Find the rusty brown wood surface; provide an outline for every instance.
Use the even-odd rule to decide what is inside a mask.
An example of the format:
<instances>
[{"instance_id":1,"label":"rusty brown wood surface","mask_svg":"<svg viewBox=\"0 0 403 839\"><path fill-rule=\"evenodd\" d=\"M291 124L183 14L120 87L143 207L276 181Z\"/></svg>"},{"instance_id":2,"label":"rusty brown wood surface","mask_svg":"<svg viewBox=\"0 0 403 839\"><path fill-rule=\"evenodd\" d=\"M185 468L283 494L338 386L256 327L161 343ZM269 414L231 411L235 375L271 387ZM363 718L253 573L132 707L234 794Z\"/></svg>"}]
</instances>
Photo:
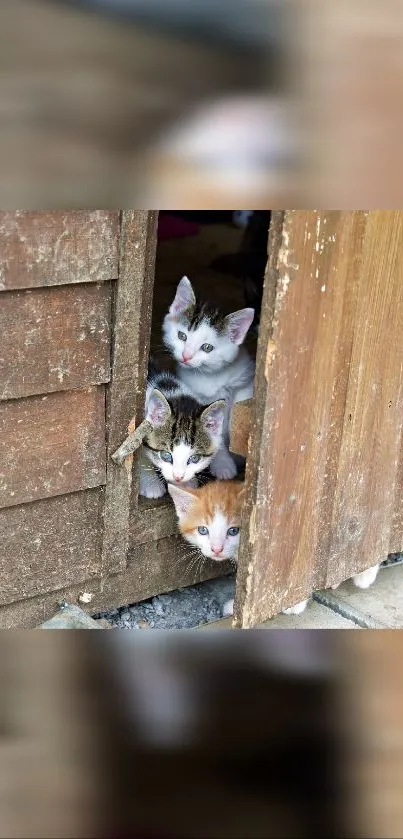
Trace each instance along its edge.
<instances>
[{"instance_id":1,"label":"rusty brown wood surface","mask_svg":"<svg viewBox=\"0 0 403 839\"><path fill-rule=\"evenodd\" d=\"M391 533L391 539L389 549L391 553L403 551L403 433L402 436L399 461L397 472L395 490L395 499Z\"/></svg>"},{"instance_id":2,"label":"rusty brown wood surface","mask_svg":"<svg viewBox=\"0 0 403 839\"><path fill-rule=\"evenodd\" d=\"M105 484L105 386L97 386L85 390L56 393L0 403L0 507L6 507Z\"/></svg>"},{"instance_id":3,"label":"rusty brown wood surface","mask_svg":"<svg viewBox=\"0 0 403 839\"><path fill-rule=\"evenodd\" d=\"M131 459L127 459L122 467L112 461L111 456L126 437L129 423L134 418L137 425L137 417L143 403L141 397L144 388L145 372L147 367L157 233L157 213L152 211L125 211L122 215L119 273L114 308L114 340L111 384L108 389L107 412L107 477L104 518L103 573L107 574L125 569L129 542L129 519L132 482Z\"/></svg>"},{"instance_id":4,"label":"rusty brown wood surface","mask_svg":"<svg viewBox=\"0 0 403 839\"><path fill-rule=\"evenodd\" d=\"M90 581L100 574L102 538L102 517L104 497L104 490L100 488L42 500L0 510L0 604L6 604L59 590L67 586ZM58 598L54 593L55 605Z\"/></svg>"},{"instance_id":5,"label":"rusty brown wood surface","mask_svg":"<svg viewBox=\"0 0 403 839\"><path fill-rule=\"evenodd\" d=\"M70 542L74 550L84 543L87 565L80 565L78 558L70 576L69 568L63 569L63 562L69 563L69 541L64 539L68 529L61 529L60 542L55 538L53 556L48 566L37 561L36 568L41 577L47 573L48 568L53 568L53 577L48 589L44 580L28 578L27 590L30 595L20 595L21 588L16 580L10 579L8 592L9 602L0 603L0 629L21 628L33 628L54 615L60 601L76 604L90 614L140 601L158 594L219 576L231 569L212 562L205 562L199 570L189 564L188 545L176 535L137 545L129 550L127 567L121 572L104 577L97 573L100 566L98 550L99 533L102 523L95 504L93 510L79 498L94 492L103 492L99 489L69 496L77 499L80 514L77 529L77 539ZM93 525L84 522L84 527L88 532L88 541L83 541L81 527L83 508L89 510ZM29 548L28 537L24 544L28 549L27 558L34 563L36 546ZM0 511L0 515L29 508L24 506ZM35 502L33 506L63 501L63 497L44 502ZM91 598L89 604L82 603L80 598L84 591ZM60 554L60 567L55 571L55 558ZM86 568L95 574L91 577L86 576ZM49 523L45 523L45 533L49 531Z\"/></svg>"},{"instance_id":6,"label":"rusty brown wood surface","mask_svg":"<svg viewBox=\"0 0 403 839\"><path fill-rule=\"evenodd\" d=\"M82 387L108 382L110 375L111 288L109 283L102 283L5 293L1 296L0 317L0 400L8 399Z\"/></svg>"},{"instance_id":7,"label":"rusty brown wood surface","mask_svg":"<svg viewBox=\"0 0 403 839\"><path fill-rule=\"evenodd\" d=\"M118 229L119 213L115 210L33 211L0 211L0 291L87 282L99 282L117 278L118 266Z\"/></svg>"},{"instance_id":8,"label":"rusty brown wood surface","mask_svg":"<svg viewBox=\"0 0 403 839\"><path fill-rule=\"evenodd\" d=\"M344 408L342 441L339 455L332 514L328 579L333 583L342 569L344 577L386 558L389 550L395 505L395 496L400 494L400 510L403 503L403 487L397 484L403 422L403 212L373 211L366 215L365 234L361 242L352 237L349 242L351 257L356 254L359 259L355 283L357 297L349 368L350 372ZM403 549L403 530L400 545Z\"/></svg>"},{"instance_id":9,"label":"rusty brown wood surface","mask_svg":"<svg viewBox=\"0 0 403 839\"><path fill-rule=\"evenodd\" d=\"M148 542L168 536L177 534L177 521L174 507L169 496L167 496L162 499L154 500L150 500L140 497L137 509L131 512L130 519L129 541L131 549L136 545L143 545Z\"/></svg>"},{"instance_id":10,"label":"rusty brown wood surface","mask_svg":"<svg viewBox=\"0 0 403 839\"><path fill-rule=\"evenodd\" d=\"M230 430L230 451L246 458L248 450L248 444L251 426L252 416L252 400L245 400L233 405L231 413Z\"/></svg>"},{"instance_id":11,"label":"rusty brown wood surface","mask_svg":"<svg viewBox=\"0 0 403 839\"><path fill-rule=\"evenodd\" d=\"M396 503L398 470L402 428L402 359L399 340L403 325L403 214L396 212L305 212L287 211L280 244L278 231L273 231L257 363L255 399L247 474L249 494L242 545L236 609L236 624L250 626L305 598L314 589L334 584L387 557ZM278 276L273 310L272 282Z\"/></svg>"}]
</instances>

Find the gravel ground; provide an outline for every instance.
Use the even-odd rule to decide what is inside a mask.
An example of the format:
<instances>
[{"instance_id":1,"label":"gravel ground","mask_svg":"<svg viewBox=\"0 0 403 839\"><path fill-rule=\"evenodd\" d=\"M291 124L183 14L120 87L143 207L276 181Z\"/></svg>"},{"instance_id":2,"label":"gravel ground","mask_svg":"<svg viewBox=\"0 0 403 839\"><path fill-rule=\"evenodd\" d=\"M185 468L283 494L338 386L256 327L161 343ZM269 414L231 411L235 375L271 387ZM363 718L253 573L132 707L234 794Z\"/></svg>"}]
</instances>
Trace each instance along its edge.
<instances>
[{"instance_id":1,"label":"gravel ground","mask_svg":"<svg viewBox=\"0 0 403 839\"><path fill-rule=\"evenodd\" d=\"M137 604L130 605L105 613L94 615L93 618L104 618L115 627L137 629L157 628L162 629L189 629L219 619L222 615L222 607L227 600L234 597L235 587L235 576L227 576L202 583L157 596ZM391 555L381 564L386 567L403 562L403 553Z\"/></svg>"},{"instance_id":2,"label":"gravel ground","mask_svg":"<svg viewBox=\"0 0 403 839\"><path fill-rule=\"evenodd\" d=\"M97 618L103 617L115 627L137 629L157 628L162 629L189 629L219 619L222 615L222 607L227 600L234 597L235 585L235 577L229 576L202 583L157 596L137 604L125 606L112 611L93 616Z\"/></svg>"}]
</instances>

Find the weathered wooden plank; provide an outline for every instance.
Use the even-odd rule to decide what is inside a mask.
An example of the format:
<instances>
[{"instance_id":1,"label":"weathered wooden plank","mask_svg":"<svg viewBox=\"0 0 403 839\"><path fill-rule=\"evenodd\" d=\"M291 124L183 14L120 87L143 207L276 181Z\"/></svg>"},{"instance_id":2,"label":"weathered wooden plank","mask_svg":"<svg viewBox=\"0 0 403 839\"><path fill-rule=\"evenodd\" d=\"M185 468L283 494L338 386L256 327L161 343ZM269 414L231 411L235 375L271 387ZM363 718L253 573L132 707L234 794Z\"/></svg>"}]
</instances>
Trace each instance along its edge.
<instances>
[{"instance_id":1,"label":"weathered wooden plank","mask_svg":"<svg viewBox=\"0 0 403 839\"><path fill-rule=\"evenodd\" d=\"M94 597L100 590L100 579L95 577L88 581L71 585L66 588L59 589L42 594L37 594L22 600L17 600L0 606L0 629L31 629L37 627L56 613L62 601L79 605L90 614L93 600L86 607L82 604L79 598L84 591Z\"/></svg>"},{"instance_id":2,"label":"weathered wooden plank","mask_svg":"<svg viewBox=\"0 0 403 839\"><path fill-rule=\"evenodd\" d=\"M361 268L356 280L357 305L348 385L343 420L343 433L332 519L332 538L329 562L344 563L345 577L386 558L389 550L392 522L395 509L395 491L403 425L403 372L401 343L403 331L403 212L373 211L368 214L365 237L362 246Z\"/></svg>"},{"instance_id":3,"label":"weathered wooden plank","mask_svg":"<svg viewBox=\"0 0 403 839\"><path fill-rule=\"evenodd\" d=\"M245 400L233 405L231 413L230 434L230 451L243 457L247 457L249 437L251 428L252 410L252 400Z\"/></svg>"},{"instance_id":4,"label":"weathered wooden plank","mask_svg":"<svg viewBox=\"0 0 403 839\"><path fill-rule=\"evenodd\" d=\"M157 213L145 211L125 211L123 215L120 242L119 278L116 289L113 362L111 384L108 390L108 404L107 479L104 520L103 573L108 574L125 568L129 539L129 517L132 486L132 458L127 458L125 464L119 467L110 457L127 435L129 422L137 417L142 408L145 373L148 361L149 335L150 330L155 257L157 237Z\"/></svg>"},{"instance_id":5,"label":"weathered wooden plank","mask_svg":"<svg viewBox=\"0 0 403 839\"><path fill-rule=\"evenodd\" d=\"M55 592L59 589L88 581L100 573L103 523L102 518L104 489L94 489L0 510L0 603L5 604L52 592L55 605L58 598Z\"/></svg>"},{"instance_id":6,"label":"weathered wooden plank","mask_svg":"<svg viewBox=\"0 0 403 839\"><path fill-rule=\"evenodd\" d=\"M385 345L392 340L396 348L403 309L399 286L401 269L397 260L401 218L380 214L324 212L318 213L287 212L281 249L277 238L270 245L278 252L271 254L268 277L278 274L274 314L270 300L266 297L257 364L256 390L247 475L250 498L245 514L236 615L237 624L250 626L305 598L313 589L336 583L386 556L390 531L402 417L401 394L401 358ZM350 425L355 425L355 435L352 441ZM358 481L361 490L351 486Z\"/></svg>"},{"instance_id":7,"label":"weathered wooden plank","mask_svg":"<svg viewBox=\"0 0 403 839\"><path fill-rule=\"evenodd\" d=\"M396 475L395 494L394 512L392 521L391 536L389 547L389 552L394 553L403 552L403 433L402 435L399 462Z\"/></svg>"},{"instance_id":8,"label":"weathered wooden plank","mask_svg":"<svg viewBox=\"0 0 403 839\"><path fill-rule=\"evenodd\" d=\"M121 572L104 577L92 576L77 584L73 573L66 572L66 578L74 580L66 588L56 588L57 580L55 576L48 590L44 586L31 589L31 596L0 605L0 628L33 628L54 615L59 603L64 600L69 603L75 603L88 613L92 614L143 600L158 594L219 576L232 571L231 566L207 561L197 568L189 562L189 547L178 535L149 542L145 545L136 545L130 550L128 566ZM59 551L60 559L59 577L68 557L63 541ZM80 596L85 591L91 598L90 603L81 603ZM60 499L52 499L52 502L36 502L48 505ZM77 535L77 545L80 546L81 532ZM80 577L82 566L78 566L78 578ZM78 498L89 493L77 493ZM94 548L94 568L97 554ZM89 539L93 538L90 531Z\"/></svg>"},{"instance_id":9,"label":"weathered wooden plank","mask_svg":"<svg viewBox=\"0 0 403 839\"><path fill-rule=\"evenodd\" d=\"M135 545L141 545L154 540L177 534L177 521L174 507L169 496L160 500L148 500L140 497L138 506L131 509L130 519L129 542L131 548Z\"/></svg>"},{"instance_id":10,"label":"weathered wooden plank","mask_svg":"<svg viewBox=\"0 0 403 839\"><path fill-rule=\"evenodd\" d=\"M0 507L6 507L104 484L106 479L105 468L105 389L103 385L82 391L73 391L0 403Z\"/></svg>"},{"instance_id":11,"label":"weathered wooden plank","mask_svg":"<svg viewBox=\"0 0 403 839\"><path fill-rule=\"evenodd\" d=\"M118 234L119 212L106 210L40 211L17 210L0 212L0 291L84 282L99 282L117 278L118 266Z\"/></svg>"},{"instance_id":12,"label":"weathered wooden plank","mask_svg":"<svg viewBox=\"0 0 403 839\"><path fill-rule=\"evenodd\" d=\"M107 382L110 375L111 288L109 283L43 289L2 294L0 310L0 400L70 389Z\"/></svg>"}]
</instances>

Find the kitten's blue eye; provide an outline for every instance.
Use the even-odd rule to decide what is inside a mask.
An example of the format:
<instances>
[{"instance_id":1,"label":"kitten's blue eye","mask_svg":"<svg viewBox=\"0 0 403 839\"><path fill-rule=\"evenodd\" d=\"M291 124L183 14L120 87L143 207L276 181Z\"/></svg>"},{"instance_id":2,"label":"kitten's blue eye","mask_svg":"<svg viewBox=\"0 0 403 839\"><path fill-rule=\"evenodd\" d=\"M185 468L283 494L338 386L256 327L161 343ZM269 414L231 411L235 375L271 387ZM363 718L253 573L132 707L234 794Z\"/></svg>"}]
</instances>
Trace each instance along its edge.
<instances>
[{"instance_id":1,"label":"kitten's blue eye","mask_svg":"<svg viewBox=\"0 0 403 839\"><path fill-rule=\"evenodd\" d=\"M207 527L203 526L199 526L198 529L198 533L201 535L208 535L209 532Z\"/></svg>"},{"instance_id":2,"label":"kitten's blue eye","mask_svg":"<svg viewBox=\"0 0 403 839\"><path fill-rule=\"evenodd\" d=\"M190 456L187 462L187 464L193 463L194 464L198 463L201 459L201 455L197 454L193 454L195 455Z\"/></svg>"},{"instance_id":3,"label":"kitten's blue eye","mask_svg":"<svg viewBox=\"0 0 403 839\"><path fill-rule=\"evenodd\" d=\"M160 451L159 455L161 459L165 462L172 463L173 461L173 459L171 453L167 451Z\"/></svg>"},{"instance_id":4,"label":"kitten's blue eye","mask_svg":"<svg viewBox=\"0 0 403 839\"><path fill-rule=\"evenodd\" d=\"M214 346L208 343L203 343L205 344L201 345L201 350L206 353L211 353L214 348Z\"/></svg>"},{"instance_id":5,"label":"kitten's blue eye","mask_svg":"<svg viewBox=\"0 0 403 839\"><path fill-rule=\"evenodd\" d=\"M228 529L227 534L229 536L235 536L239 534L240 527L232 527Z\"/></svg>"},{"instance_id":6,"label":"kitten's blue eye","mask_svg":"<svg viewBox=\"0 0 403 839\"><path fill-rule=\"evenodd\" d=\"M184 332L180 331L178 331L178 337L180 341L186 342L187 338L187 336Z\"/></svg>"}]
</instances>

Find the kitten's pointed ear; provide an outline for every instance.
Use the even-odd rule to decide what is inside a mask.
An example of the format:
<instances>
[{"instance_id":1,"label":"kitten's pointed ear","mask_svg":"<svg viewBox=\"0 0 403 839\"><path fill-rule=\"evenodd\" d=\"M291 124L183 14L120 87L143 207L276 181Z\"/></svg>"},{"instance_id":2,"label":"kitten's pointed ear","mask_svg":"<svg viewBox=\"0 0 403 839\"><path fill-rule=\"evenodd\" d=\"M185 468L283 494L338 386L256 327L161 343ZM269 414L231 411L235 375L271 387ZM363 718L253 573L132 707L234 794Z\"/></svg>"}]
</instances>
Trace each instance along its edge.
<instances>
[{"instance_id":1,"label":"kitten's pointed ear","mask_svg":"<svg viewBox=\"0 0 403 839\"><path fill-rule=\"evenodd\" d=\"M168 402L163 394L159 390L155 389L151 393L148 402L146 414L146 418L154 427L163 426L171 413L171 410Z\"/></svg>"},{"instance_id":2,"label":"kitten's pointed ear","mask_svg":"<svg viewBox=\"0 0 403 839\"><path fill-rule=\"evenodd\" d=\"M225 414L226 406L225 400L218 400L206 408L201 415L201 421L208 432L214 437L218 437L222 435Z\"/></svg>"},{"instance_id":3,"label":"kitten's pointed ear","mask_svg":"<svg viewBox=\"0 0 403 839\"><path fill-rule=\"evenodd\" d=\"M253 321L255 313L254 308L245 308L229 315L225 319L226 331L231 341L237 345L241 345L245 339L247 332Z\"/></svg>"},{"instance_id":4,"label":"kitten's pointed ear","mask_svg":"<svg viewBox=\"0 0 403 839\"><path fill-rule=\"evenodd\" d=\"M178 285L175 297L170 307L169 312L173 317L177 317L183 314L190 309L195 306L196 300L191 283L187 276L183 276Z\"/></svg>"},{"instance_id":5,"label":"kitten's pointed ear","mask_svg":"<svg viewBox=\"0 0 403 839\"><path fill-rule=\"evenodd\" d=\"M195 493L180 488L174 485L168 483L168 490L174 503L176 511L179 521L180 521L188 515L195 501Z\"/></svg>"}]
</instances>

